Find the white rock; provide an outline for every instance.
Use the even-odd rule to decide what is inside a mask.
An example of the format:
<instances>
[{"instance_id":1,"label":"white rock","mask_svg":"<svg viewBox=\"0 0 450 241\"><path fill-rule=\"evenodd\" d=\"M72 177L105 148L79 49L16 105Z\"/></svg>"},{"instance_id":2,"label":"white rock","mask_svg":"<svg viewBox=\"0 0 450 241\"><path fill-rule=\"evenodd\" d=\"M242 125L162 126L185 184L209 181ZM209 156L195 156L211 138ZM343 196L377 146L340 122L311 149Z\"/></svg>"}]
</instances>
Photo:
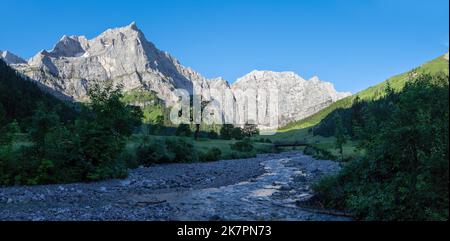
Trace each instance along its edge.
<instances>
[{"instance_id":1,"label":"white rock","mask_svg":"<svg viewBox=\"0 0 450 241\"><path fill-rule=\"evenodd\" d=\"M26 61L19 57L15 55L8 51L0 51L0 58L8 64L25 64L26 62Z\"/></svg>"},{"instance_id":2,"label":"white rock","mask_svg":"<svg viewBox=\"0 0 450 241\"><path fill-rule=\"evenodd\" d=\"M260 98L261 93L265 93L269 91L277 91L278 99L267 100L278 102L279 124L282 125L305 118L315 113L328 106L332 103L347 96L351 95L351 93L340 93L336 91L331 83L327 82L323 82L316 76L307 81L293 72L258 71L256 70L238 79L231 87L236 97L236 102L240 109L246 109L245 104L245 99L236 93L252 89L257 90L252 97L256 100L258 110L248 110L251 112L258 112L258 117L260 117L261 110L266 110L260 106L267 106L266 100ZM248 122L243 115L239 115L240 123Z\"/></svg>"},{"instance_id":3,"label":"white rock","mask_svg":"<svg viewBox=\"0 0 450 241\"><path fill-rule=\"evenodd\" d=\"M2 58L23 74L47 86L56 97L77 101L87 101L87 89L94 83L100 83L111 82L115 85L122 84L125 91L135 90L154 91L165 104L170 106L177 102L178 98L174 93L174 89L184 89L191 93L195 90L196 94L201 96L203 101L210 101L206 113L207 119L236 124L241 124L255 120L245 112L257 112L259 123L267 121L263 116L269 112L271 103L278 100L279 124L283 125L289 122L299 120L315 113L336 101L351 94L336 91L331 83L323 82L316 77L306 80L292 72L254 71L237 80L231 87L225 79L219 78L209 80L190 68L184 66L168 53L157 49L153 43L149 42L133 21L129 26L107 30L95 38L88 40L83 36L63 36L50 51L43 50L30 59L27 63L18 57L7 52L2 52ZM256 107L247 107L241 93L249 89L261 90L249 97L256 99ZM261 92L276 89L280 98L276 100L266 100Z\"/></svg>"}]
</instances>

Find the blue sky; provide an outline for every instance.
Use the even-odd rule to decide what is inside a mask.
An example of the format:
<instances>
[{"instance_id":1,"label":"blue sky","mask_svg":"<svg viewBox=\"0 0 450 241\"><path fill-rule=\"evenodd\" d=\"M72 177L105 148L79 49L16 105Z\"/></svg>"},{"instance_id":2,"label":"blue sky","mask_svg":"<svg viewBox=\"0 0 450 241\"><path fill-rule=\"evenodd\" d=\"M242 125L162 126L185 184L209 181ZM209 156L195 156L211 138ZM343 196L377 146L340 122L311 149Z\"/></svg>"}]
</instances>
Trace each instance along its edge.
<instances>
[{"instance_id":1,"label":"blue sky","mask_svg":"<svg viewBox=\"0 0 450 241\"><path fill-rule=\"evenodd\" d=\"M384 80L392 75L406 71L424 62L432 59L448 51L449 35L449 0L316 0L312 1L290 0L197 0L133 1L95 0L60 1L2 0L0 6L2 17L0 24L0 50L9 50L27 59L42 49L50 49L64 35L84 35L91 39L108 28L126 25L133 21L159 49L168 51L185 65L193 68L208 78L222 76L231 82L253 70L293 71L307 79L316 74L320 79L332 82L338 90L356 92Z\"/></svg>"}]
</instances>

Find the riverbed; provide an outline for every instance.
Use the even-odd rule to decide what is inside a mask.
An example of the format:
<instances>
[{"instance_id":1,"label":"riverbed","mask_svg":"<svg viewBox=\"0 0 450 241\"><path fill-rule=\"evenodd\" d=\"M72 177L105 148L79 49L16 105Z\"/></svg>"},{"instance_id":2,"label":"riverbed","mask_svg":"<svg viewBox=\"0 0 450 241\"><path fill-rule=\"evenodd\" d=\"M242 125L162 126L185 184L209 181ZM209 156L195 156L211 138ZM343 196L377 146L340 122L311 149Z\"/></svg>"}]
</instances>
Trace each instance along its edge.
<instances>
[{"instance_id":1,"label":"riverbed","mask_svg":"<svg viewBox=\"0 0 450 241\"><path fill-rule=\"evenodd\" d=\"M92 183L79 183L71 184L0 188L0 220L32 220L36 221L51 220L171 220L293 220L335 221L349 220L345 217L326 214L312 210L301 208L298 204L312 197L311 184L321 176L333 174L339 170L338 163L327 160L316 160L299 152L287 152L285 153L259 155L255 158L219 161L207 163L191 163L159 165L131 170L128 178L121 180L114 180Z\"/></svg>"}]
</instances>

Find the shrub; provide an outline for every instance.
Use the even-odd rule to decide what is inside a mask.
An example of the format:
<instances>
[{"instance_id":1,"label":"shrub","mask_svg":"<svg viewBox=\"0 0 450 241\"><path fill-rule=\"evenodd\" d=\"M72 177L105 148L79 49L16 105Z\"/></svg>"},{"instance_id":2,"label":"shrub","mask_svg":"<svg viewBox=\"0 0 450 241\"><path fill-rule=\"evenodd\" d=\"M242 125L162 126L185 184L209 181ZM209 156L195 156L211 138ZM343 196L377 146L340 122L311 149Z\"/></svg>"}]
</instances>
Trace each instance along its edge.
<instances>
[{"instance_id":1,"label":"shrub","mask_svg":"<svg viewBox=\"0 0 450 241\"><path fill-rule=\"evenodd\" d=\"M232 138L233 137L232 135L233 127L234 129L233 125L229 124L226 124L222 125L222 126L220 130L220 137L223 139L228 140Z\"/></svg>"},{"instance_id":2,"label":"shrub","mask_svg":"<svg viewBox=\"0 0 450 241\"><path fill-rule=\"evenodd\" d=\"M251 137L259 134L259 129L258 129L256 124L254 124L246 123L243 128L242 131L244 136Z\"/></svg>"},{"instance_id":3,"label":"shrub","mask_svg":"<svg viewBox=\"0 0 450 241\"><path fill-rule=\"evenodd\" d=\"M148 166L152 164L173 162L174 158L175 158L174 153L169 153L164 142L156 141L153 140L148 143L142 144L138 147L137 152L138 163L145 166Z\"/></svg>"},{"instance_id":4,"label":"shrub","mask_svg":"<svg viewBox=\"0 0 450 241\"><path fill-rule=\"evenodd\" d=\"M218 136L217 132L211 130L211 131L208 132L207 137L210 139L217 139L219 138L219 134Z\"/></svg>"},{"instance_id":5,"label":"shrub","mask_svg":"<svg viewBox=\"0 0 450 241\"><path fill-rule=\"evenodd\" d=\"M126 163L127 168L132 168L130 169L137 168L140 164L138 158L138 153L137 155L138 148L125 148L121 154L118 156L119 160L125 163Z\"/></svg>"},{"instance_id":6,"label":"shrub","mask_svg":"<svg viewBox=\"0 0 450 241\"><path fill-rule=\"evenodd\" d=\"M337 160L338 158L328 151L327 150L312 146L306 146L303 152L306 156L307 155L311 156L317 159L326 160Z\"/></svg>"},{"instance_id":7,"label":"shrub","mask_svg":"<svg viewBox=\"0 0 450 241\"><path fill-rule=\"evenodd\" d=\"M243 140L245 136L243 132L243 129L239 127L235 127L234 129L233 127L231 134L233 139L234 138L236 140Z\"/></svg>"},{"instance_id":8,"label":"shrub","mask_svg":"<svg viewBox=\"0 0 450 241\"><path fill-rule=\"evenodd\" d=\"M231 149L236 150L240 152L250 152L252 151L254 147L253 146L250 142L244 141L239 141L231 145Z\"/></svg>"},{"instance_id":9,"label":"shrub","mask_svg":"<svg viewBox=\"0 0 450 241\"><path fill-rule=\"evenodd\" d=\"M174 157L173 158L173 162L194 162L198 161L198 154L193 144L183 139L173 138L169 138L165 141L167 148L167 150L172 153L173 153Z\"/></svg>"},{"instance_id":10,"label":"shrub","mask_svg":"<svg viewBox=\"0 0 450 241\"><path fill-rule=\"evenodd\" d=\"M189 125L187 124L180 124L177 128L175 134L177 136L187 136L187 137L192 135L192 132Z\"/></svg>"},{"instance_id":11,"label":"shrub","mask_svg":"<svg viewBox=\"0 0 450 241\"><path fill-rule=\"evenodd\" d=\"M215 161L219 160L222 153L220 149L216 147L210 149L205 153L201 153L200 157L201 161L207 162L211 161Z\"/></svg>"}]
</instances>

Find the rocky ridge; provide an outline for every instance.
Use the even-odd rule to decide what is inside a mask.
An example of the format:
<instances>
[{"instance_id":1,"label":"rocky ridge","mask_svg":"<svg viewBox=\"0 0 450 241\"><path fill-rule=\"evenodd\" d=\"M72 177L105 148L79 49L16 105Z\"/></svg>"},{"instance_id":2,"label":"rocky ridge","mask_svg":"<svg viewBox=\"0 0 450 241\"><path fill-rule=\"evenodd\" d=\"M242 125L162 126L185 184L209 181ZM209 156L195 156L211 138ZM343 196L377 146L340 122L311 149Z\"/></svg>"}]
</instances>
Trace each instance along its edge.
<instances>
[{"instance_id":1,"label":"rocky ridge","mask_svg":"<svg viewBox=\"0 0 450 241\"><path fill-rule=\"evenodd\" d=\"M183 89L201 96L202 100L210 102L207 112L211 112L216 120L240 124L251 121L261 121L262 117L251 120L246 112L257 107L249 107L246 98L257 98L258 115L268 114L268 102L276 99L267 100L261 100L261 92L276 88L280 97L278 105L279 113L278 124L285 124L291 121L302 119L326 107L330 104L351 94L337 92L331 83L323 82L316 77L306 80L291 72L254 71L239 79L232 85L222 78L208 79L192 69L181 65L178 60L166 52L160 50L146 38L134 22L127 26L119 28L109 29L89 41L85 36L63 36L55 45L53 49L41 51L27 61L20 58L6 51L1 53L2 58L9 64L21 73L45 86L72 101L87 101L87 90L94 82L103 84L109 82L115 85L122 85L125 91L139 90L154 91L167 106L173 106L179 98L173 90ZM254 87L257 91L243 97L241 93Z\"/></svg>"}]
</instances>

